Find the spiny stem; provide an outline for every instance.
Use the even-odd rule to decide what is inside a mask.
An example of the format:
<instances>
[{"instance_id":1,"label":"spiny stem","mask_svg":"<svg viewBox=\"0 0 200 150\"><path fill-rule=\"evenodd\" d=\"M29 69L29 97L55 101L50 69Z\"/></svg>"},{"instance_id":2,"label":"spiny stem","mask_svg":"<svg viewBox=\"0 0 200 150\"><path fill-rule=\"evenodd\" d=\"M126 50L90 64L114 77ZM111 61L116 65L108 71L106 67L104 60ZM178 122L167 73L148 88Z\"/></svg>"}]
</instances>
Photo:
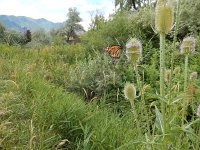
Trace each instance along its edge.
<instances>
[{"instance_id":1,"label":"spiny stem","mask_svg":"<svg viewBox=\"0 0 200 150\"><path fill-rule=\"evenodd\" d=\"M161 98L164 98L164 79L165 63L165 33L160 33L160 92ZM162 112L163 126L165 132L165 103L162 99L161 101L161 108Z\"/></svg>"},{"instance_id":2,"label":"spiny stem","mask_svg":"<svg viewBox=\"0 0 200 150\"><path fill-rule=\"evenodd\" d=\"M173 42L172 46L173 45L171 53L171 77L169 81L169 102L171 102L172 96L171 92L172 82L173 77L174 63L174 52L176 48L177 35L178 31L179 21L180 17L179 12L180 14L180 4L179 0L177 0L177 9L176 13L175 28L173 38Z\"/></svg>"},{"instance_id":3,"label":"spiny stem","mask_svg":"<svg viewBox=\"0 0 200 150\"><path fill-rule=\"evenodd\" d=\"M142 94L142 90L141 83L140 74L139 76L137 64L134 64L134 68L136 75L137 84L140 92L140 94Z\"/></svg>"},{"instance_id":4,"label":"spiny stem","mask_svg":"<svg viewBox=\"0 0 200 150\"><path fill-rule=\"evenodd\" d=\"M186 54L185 59L185 64L184 77L184 93L186 94L187 89L187 85L188 71L188 54Z\"/></svg>"},{"instance_id":5,"label":"spiny stem","mask_svg":"<svg viewBox=\"0 0 200 150\"><path fill-rule=\"evenodd\" d=\"M186 54L185 58L185 62L184 77L184 90L185 98L183 102L182 117L182 127L184 125L185 113L186 102L184 101L186 101L187 87L188 73L188 54Z\"/></svg>"}]
</instances>

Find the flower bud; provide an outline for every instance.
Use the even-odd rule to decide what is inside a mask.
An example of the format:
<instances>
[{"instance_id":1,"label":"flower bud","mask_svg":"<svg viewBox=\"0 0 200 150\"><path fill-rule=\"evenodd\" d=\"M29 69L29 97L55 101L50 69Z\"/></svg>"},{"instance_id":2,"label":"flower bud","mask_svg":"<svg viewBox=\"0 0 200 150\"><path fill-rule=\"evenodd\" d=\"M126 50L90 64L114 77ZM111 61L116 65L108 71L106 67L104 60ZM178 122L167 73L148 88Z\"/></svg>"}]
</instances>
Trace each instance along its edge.
<instances>
[{"instance_id":1,"label":"flower bud","mask_svg":"<svg viewBox=\"0 0 200 150\"><path fill-rule=\"evenodd\" d=\"M142 45L140 41L135 38L133 38L129 40L126 44L126 54L130 62L131 61L135 62L139 61L139 60L142 56Z\"/></svg>"},{"instance_id":2,"label":"flower bud","mask_svg":"<svg viewBox=\"0 0 200 150\"><path fill-rule=\"evenodd\" d=\"M134 85L135 84L127 83L126 83L124 88L124 92L125 98L129 100L131 103L132 105L134 102L135 97L136 99L136 89Z\"/></svg>"},{"instance_id":3,"label":"flower bud","mask_svg":"<svg viewBox=\"0 0 200 150\"><path fill-rule=\"evenodd\" d=\"M163 0L158 0L156 5L155 14L155 27L156 31L160 33L164 33L166 34L171 31L172 27L173 27L174 15L174 10L171 4L166 2Z\"/></svg>"},{"instance_id":4,"label":"flower bud","mask_svg":"<svg viewBox=\"0 0 200 150\"><path fill-rule=\"evenodd\" d=\"M184 38L180 47L181 51L181 54L190 54L194 52L195 50L195 43L196 41L194 37L187 37L185 38Z\"/></svg>"}]
</instances>

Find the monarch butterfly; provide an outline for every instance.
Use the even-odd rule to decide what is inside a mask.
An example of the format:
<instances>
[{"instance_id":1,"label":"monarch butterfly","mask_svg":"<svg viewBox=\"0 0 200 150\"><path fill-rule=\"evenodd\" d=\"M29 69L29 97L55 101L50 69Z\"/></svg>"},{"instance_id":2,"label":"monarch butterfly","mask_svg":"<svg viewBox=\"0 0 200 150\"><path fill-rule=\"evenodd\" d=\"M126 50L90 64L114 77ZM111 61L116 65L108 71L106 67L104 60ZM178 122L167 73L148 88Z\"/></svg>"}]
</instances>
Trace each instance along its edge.
<instances>
[{"instance_id":1,"label":"monarch butterfly","mask_svg":"<svg viewBox=\"0 0 200 150\"><path fill-rule=\"evenodd\" d=\"M124 48L120 45L113 45L109 47L108 47L105 49L109 54L112 58L119 58L121 54L121 50Z\"/></svg>"}]
</instances>

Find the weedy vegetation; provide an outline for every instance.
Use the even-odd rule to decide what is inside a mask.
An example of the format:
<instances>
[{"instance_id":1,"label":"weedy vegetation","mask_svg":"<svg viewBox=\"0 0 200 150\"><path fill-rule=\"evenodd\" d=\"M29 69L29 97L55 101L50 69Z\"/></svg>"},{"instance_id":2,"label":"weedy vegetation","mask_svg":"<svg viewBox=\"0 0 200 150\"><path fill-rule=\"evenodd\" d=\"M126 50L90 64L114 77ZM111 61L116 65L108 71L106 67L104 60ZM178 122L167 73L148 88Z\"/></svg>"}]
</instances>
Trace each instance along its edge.
<instances>
[{"instance_id":1,"label":"weedy vegetation","mask_svg":"<svg viewBox=\"0 0 200 150\"><path fill-rule=\"evenodd\" d=\"M65 27L46 33L41 30L33 32L31 42L18 42L25 40L8 30L0 24L0 149L5 150L15 149L20 150L54 150L58 149L75 150L154 150L167 149L200 150L200 81L199 77L200 71L200 46L199 28L200 2L174 0L173 1L159 0L155 3L137 4L134 11L130 8L131 4L123 5L107 20L102 16L98 14L92 19L90 29L86 32L80 35L78 40L70 41L66 36L78 37L69 34L72 27L68 19ZM103 49L113 45L122 45L120 58L113 58ZM79 31L83 29L79 24L80 18L78 22L74 24L74 31ZM76 9L69 9L69 13L77 15Z\"/></svg>"}]
</instances>

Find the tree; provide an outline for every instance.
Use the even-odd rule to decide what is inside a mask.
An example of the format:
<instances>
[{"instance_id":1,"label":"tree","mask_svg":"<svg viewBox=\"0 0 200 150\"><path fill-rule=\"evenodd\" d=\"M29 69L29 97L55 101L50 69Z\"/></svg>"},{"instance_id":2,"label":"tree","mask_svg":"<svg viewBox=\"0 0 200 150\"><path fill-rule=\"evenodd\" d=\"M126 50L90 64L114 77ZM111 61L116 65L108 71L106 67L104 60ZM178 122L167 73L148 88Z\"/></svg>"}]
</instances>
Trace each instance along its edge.
<instances>
[{"instance_id":1,"label":"tree","mask_svg":"<svg viewBox=\"0 0 200 150\"><path fill-rule=\"evenodd\" d=\"M119 5L119 9L120 11L125 10L132 10L132 9L136 10L141 7L148 3L148 0L115 0L115 7L118 7Z\"/></svg>"},{"instance_id":2,"label":"tree","mask_svg":"<svg viewBox=\"0 0 200 150\"><path fill-rule=\"evenodd\" d=\"M76 36L76 32L84 31L84 30L83 26L79 24L82 20L79 15L79 12L75 9L77 8L69 8L67 16L68 18L66 22L65 21L66 35L66 41L69 42L70 42L70 39L72 39L72 41L76 41L77 39L79 42L79 39L77 35Z\"/></svg>"},{"instance_id":3,"label":"tree","mask_svg":"<svg viewBox=\"0 0 200 150\"><path fill-rule=\"evenodd\" d=\"M33 32L32 37L32 41L36 42L34 43L44 44L48 44L50 41L50 35L48 35L48 32L47 34L45 30L41 28L42 29L38 29Z\"/></svg>"},{"instance_id":4,"label":"tree","mask_svg":"<svg viewBox=\"0 0 200 150\"><path fill-rule=\"evenodd\" d=\"M80 13L75 9L77 8L69 8L67 16L68 18L65 23L65 26L67 30L67 32L71 32L68 30L73 29L75 31L84 31L84 30L83 26L79 24L82 20L79 15Z\"/></svg>"},{"instance_id":5,"label":"tree","mask_svg":"<svg viewBox=\"0 0 200 150\"><path fill-rule=\"evenodd\" d=\"M28 42L26 43L31 42L31 31L29 30L27 30L25 34L26 42Z\"/></svg>"},{"instance_id":6,"label":"tree","mask_svg":"<svg viewBox=\"0 0 200 150\"><path fill-rule=\"evenodd\" d=\"M18 45L22 44L22 41L24 41L24 35L21 33L15 30L11 29L7 29L6 31L5 29L4 35L4 39L3 40L6 44L10 46L11 45Z\"/></svg>"},{"instance_id":7,"label":"tree","mask_svg":"<svg viewBox=\"0 0 200 150\"><path fill-rule=\"evenodd\" d=\"M0 22L0 42L3 42L4 40L5 29L4 25Z\"/></svg>"},{"instance_id":8,"label":"tree","mask_svg":"<svg viewBox=\"0 0 200 150\"><path fill-rule=\"evenodd\" d=\"M91 11L91 23L89 25L89 30L96 30L100 29L102 25L106 22L105 17L97 11L96 12L96 13L94 17L93 18L93 14Z\"/></svg>"}]
</instances>

